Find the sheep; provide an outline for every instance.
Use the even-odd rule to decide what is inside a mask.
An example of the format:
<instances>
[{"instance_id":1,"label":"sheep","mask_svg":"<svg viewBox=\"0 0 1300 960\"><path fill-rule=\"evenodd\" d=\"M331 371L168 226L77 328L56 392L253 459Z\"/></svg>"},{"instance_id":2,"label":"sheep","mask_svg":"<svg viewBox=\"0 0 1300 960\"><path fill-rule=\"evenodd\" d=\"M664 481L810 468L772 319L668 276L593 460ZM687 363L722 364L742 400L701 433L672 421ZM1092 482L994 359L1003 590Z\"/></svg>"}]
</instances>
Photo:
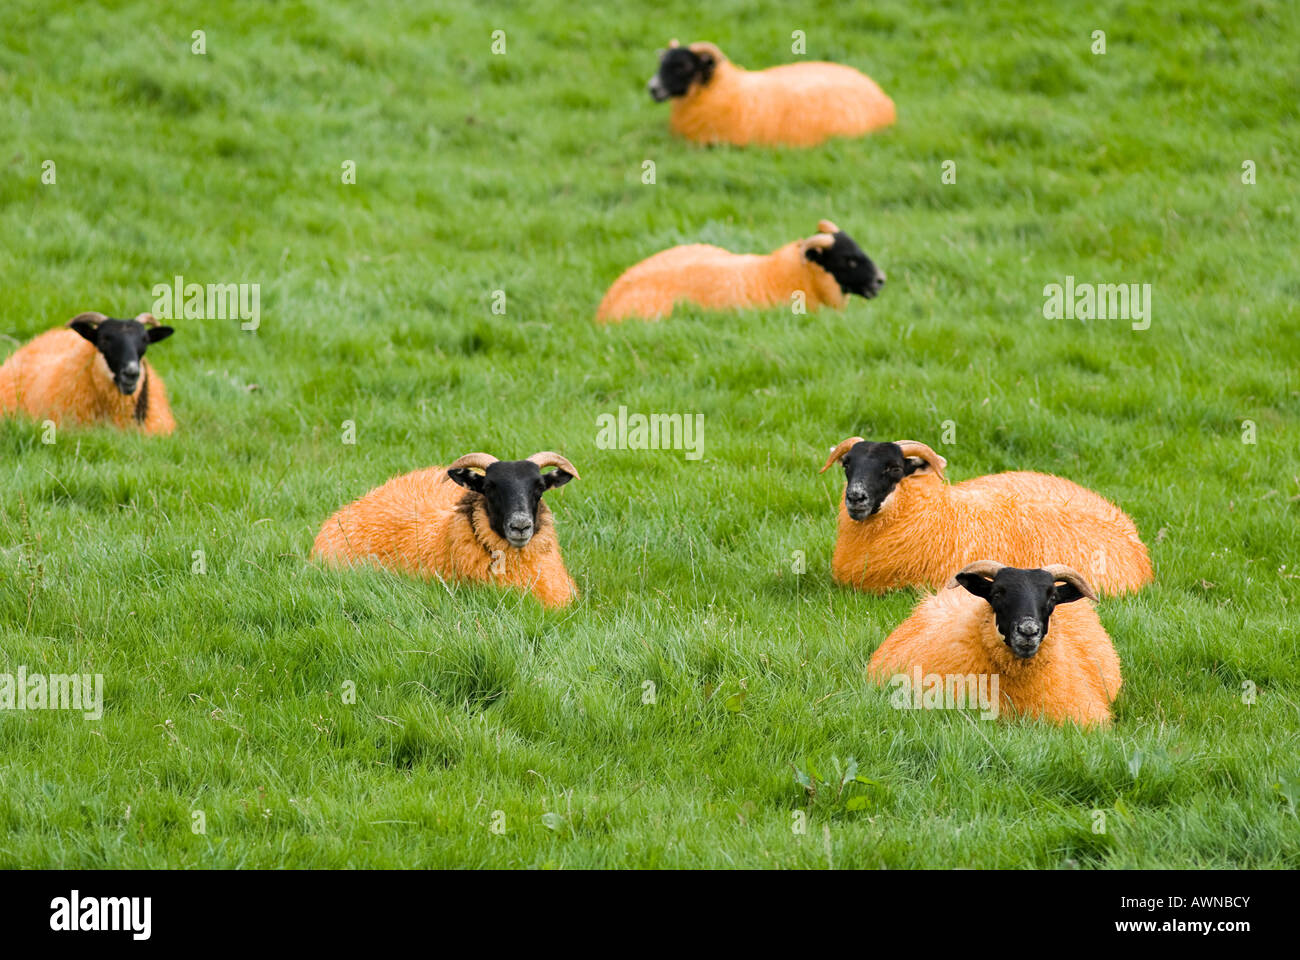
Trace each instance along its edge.
<instances>
[{"instance_id":1,"label":"sheep","mask_svg":"<svg viewBox=\"0 0 1300 960\"><path fill-rule=\"evenodd\" d=\"M0 414L21 413L36 419L49 419L58 425L108 423L121 428L137 427L148 435L168 435L176 429L163 380L143 358L147 347L172 335L174 328L159 325L151 313L142 313L132 320L109 318L95 311L80 314L64 327L45 332L21 347L0 366Z\"/></svg>"},{"instance_id":2,"label":"sheep","mask_svg":"<svg viewBox=\"0 0 1300 960\"><path fill-rule=\"evenodd\" d=\"M1083 576L1066 565L1053 564L1033 569L1020 569L983 559L960 570L943 590L921 600L910 615L886 639L870 658L868 673L877 683L897 683L898 676L941 678L946 690L953 679L971 685L973 678L988 678L1000 705L1008 704L1016 714L1042 717L1060 723L1072 721L1082 726L1110 724L1110 706L1122 686L1119 658L1091 602L1076 603L1079 599L1096 600L1095 592Z\"/></svg>"},{"instance_id":3,"label":"sheep","mask_svg":"<svg viewBox=\"0 0 1300 960\"><path fill-rule=\"evenodd\" d=\"M577 598L577 587L564 566L549 507L540 499L545 491L559 487L580 476L570 462L559 454L545 450L520 461L501 461L487 453L469 453L445 468L436 466L398 476L339 510L325 522L314 542L313 557L337 566L371 559L383 567L426 578L489 582L529 590L547 607L564 607ZM554 466L556 470L543 474L541 469Z\"/></svg>"},{"instance_id":4,"label":"sheep","mask_svg":"<svg viewBox=\"0 0 1300 960\"><path fill-rule=\"evenodd\" d=\"M851 67L825 62L800 62L752 72L731 63L715 44L700 41L683 48L674 39L668 50L660 52L660 67L648 84L648 92L657 103L672 99L670 129L679 137L706 144L814 146L834 137L858 137L895 123L895 105L874 81Z\"/></svg>"},{"instance_id":5,"label":"sheep","mask_svg":"<svg viewBox=\"0 0 1300 960\"><path fill-rule=\"evenodd\" d=\"M835 447L820 472L841 461L848 479L839 513L838 537L832 560L832 577L839 583L875 593L906 586L940 586L959 568L979 557L998 556L1005 562L1033 566L1048 562L1069 563L1105 594L1137 590L1154 579L1148 553L1132 520L1116 506L1096 494L1062 478L1034 472L1006 472L948 485L944 477L947 461L922 442L906 441L876 443L852 436Z\"/></svg>"},{"instance_id":6,"label":"sheep","mask_svg":"<svg viewBox=\"0 0 1300 960\"><path fill-rule=\"evenodd\" d=\"M843 309L851 293L873 299L882 289L886 277L850 236L828 220L820 220L816 235L784 245L768 255L734 254L719 247L699 244L673 247L644 260L625 271L609 289L598 307L597 320L603 323L634 317L656 319L670 315L677 304L686 303L713 310L753 307L792 306L796 293L802 293L805 310L815 311L823 305Z\"/></svg>"}]
</instances>

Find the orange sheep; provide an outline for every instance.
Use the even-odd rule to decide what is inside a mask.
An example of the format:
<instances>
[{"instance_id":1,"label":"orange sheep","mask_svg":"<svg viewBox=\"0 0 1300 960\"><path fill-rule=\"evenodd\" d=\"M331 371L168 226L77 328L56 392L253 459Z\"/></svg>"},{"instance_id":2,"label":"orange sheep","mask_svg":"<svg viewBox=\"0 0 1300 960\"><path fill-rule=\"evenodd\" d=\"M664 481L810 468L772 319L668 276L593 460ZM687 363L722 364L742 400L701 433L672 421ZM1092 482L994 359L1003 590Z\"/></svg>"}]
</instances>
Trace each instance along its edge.
<instances>
[{"instance_id":1,"label":"orange sheep","mask_svg":"<svg viewBox=\"0 0 1300 960\"><path fill-rule=\"evenodd\" d=\"M982 677L997 694L999 707L1008 706L1017 714L1085 725L1108 725L1111 719L1110 706L1122 686L1119 658L1091 603L1097 596L1082 575L1061 564L1039 569L1017 569L992 561L979 561L958 572L946 589L921 600L910 616L888 636L870 659L868 675L877 682L896 684L914 677L934 678L948 690L955 678L957 689Z\"/></svg>"},{"instance_id":2,"label":"orange sheep","mask_svg":"<svg viewBox=\"0 0 1300 960\"><path fill-rule=\"evenodd\" d=\"M692 141L709 144L814 146L834 137L858 137L895 123L895 105L874 81L851 67L825 62L800 62L752 72L735 65L712 43L698 42L683 48L674 39L669 50L662 52L659 70L648 84L649 93L657 102L673 98L670 125L674 133Z\"/></svg>"},{"instance_id":3,"label":"orange sheep","mask_svg":"<svg viewBox=\"0 0 1300 960\"><path fill-rule=\"evenodd\" d=\"M949 485L944 478L947 461L926 445L913 441L874 443L852 436L833 449L821 472L842 461L848 479L839 513L839 531L831 565L835 581L874 593L905 586L940 586L958 569L980 557L998 556L1009 562L1033 567L1048 562L1068 563L1104 593L1120 593L1139 589L1153 579L1148 553L1131 518L1101 496L1061 478L1033 472L1007 472Z\"/></svg>"},{"instance_id":4,"label":"orange sheep","mask_svg":"<svg viewBox=\"0 0 1300 960\"><path fill-rule=\"evenodd\" d=\"M57 329L41 334L15 352L0 367L0 414L21 413L39 420L50 419L58 425L108 423L122 428L137 427L147 434L170 434L175 427L163 381L143 357L147 346L171 336L173 328L159 325L151 314L143 313L133 320L110 319L99 313L87 312L71 320L67 329Z\"/></svg>"},{"instance_id":5,"label":"orange sheep","mask_svg":"<svg viewBox=\"0 0 1300 960\"><path fill-rule=\"evenodd\" d=\"M801 293L803 306L810 312L824 306L842 309L851 293L871 299L878 294L886 278L851 237L829 220L821 220L814 236L788 244L767 255L738 254L710 245L687 245L667 249L629 268L610 286L597 311L598 322L620 321L628 317L655 319L670 315L677 304L684 303L714 310L795 305Z\"/></svg>"},{"instance_id":6,"label":"orange sheep","mask_svg":"<svg viewBox=\"0 0 1300 960\"><path fill-rule=\"evenodd\" d=\"M489 582L531 591L546 607L562 607L574 601L578 591L563 562L550 511L541 494L579 476L570 462L555 452L542 452L520 461L501 461L484 453L467 454L446 468L433 467L398 476L336 512L324 524L313 546L313 557L338 565L372 560L380 566L426 578ZM557 469L543 475L541 469L553 466Z\"/></svg>"}]
</instances>

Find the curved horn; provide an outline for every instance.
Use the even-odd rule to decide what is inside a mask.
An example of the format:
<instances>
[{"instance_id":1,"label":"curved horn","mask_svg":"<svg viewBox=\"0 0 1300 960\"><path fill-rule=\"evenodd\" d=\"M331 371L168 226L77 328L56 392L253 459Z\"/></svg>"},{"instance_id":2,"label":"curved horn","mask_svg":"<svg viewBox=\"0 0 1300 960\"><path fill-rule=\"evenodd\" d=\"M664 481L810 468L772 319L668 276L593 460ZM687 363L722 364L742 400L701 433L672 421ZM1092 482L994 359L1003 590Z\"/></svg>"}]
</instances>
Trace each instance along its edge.
<instances>
[{"instance_id":1,"label":"curved horn","mask_svg":"<svg viewBox=\"0 0 1300 960\"><path fill-rule=\"evenodd\" d=\"M107 319L106 315L98 312L90 311L79 314L67 323L70 327L72 323L80 321L89 321L97 324Z\"/></svg>"},{"instance_id":2,"label":"curved horn","mask_svg":"<svg viewBox=\"0 0 1300 960\"><path fill-rule=\"evenodd\" d=\"M568 473L576 479L581 479L576 469L569 460L560 454L553 451L541 451L528 457L527 460L535 464L541 469L552 466L556 467Z\"/></svg>"},{"instance_id":3,"label":"curved horn","mask_svg":"<svg viewBox=\"0 0 1300 960\"><path fill-rule=\"evenodd\" d=\"M841 232L839 227L831 221L823 219L818 222L818 230L823 233L834 234Z\"/></svg>"},{"instance_id":4,"label":"curved horn","mask_svg":"<svg viewBox=\"0 0 1300 960\"><path fill-rule=\"evenodd\" d=\"M945 479L944 472L947 465L946 459L938 454L929 446L921 442L906 440L895 441L900 448L904 457L918 457L926 461L941 481Z\"/></svg>"},{"instance_id":5,"label":"curved horn","mask_svg":"<svg viewBox=\"0 0 1300 960\"><path fill-rule=\"evenodd\" d=\"M959 586L957 575L965 573L975 574L992 579L1006 565L1000 562L992 560L980 560L969 564L950 578L944 589L951 589Z\"/></svg>"},{"instance_id":6,"label":"curved horn","mask_svg":"<svg viewBox=\"0 0 1300 960\"><path fill-rule=\"evenodd\" d=\"M802 242L805 250L812 248L830 249L834 244L834 237L829 233L822 232L815 234Z\"/></svg>"},{"instance_id":7,"label":"curved horn","mask_svg":"<svg viewBox=\"0 0 1300 960\"><path fill-rule=\"evenodd\" d=\"M1044 570L1053 576L1054 580L1068 582L1075 586L1084 596L1093 601L1097 601L1097 597L1092 587L1081 574L1069 566L1062 564L1052 564L1043 566Z\"/></svg>"},{"instance_id":8,"label":"curved horn","mask_svg":"<svg viewBox=\"0 0 1300 960\"><path fill-rule=\"evenodd\" d=\"M486 468L494 463L498 462L498 458L484 452L474 452L462 456L449 466L448 470L460 468L474 468L486 470Z\"/></svg>"},{"instance_id":9,"label":"curved horn","mask_svg":"<svg viewBox=\"0 0 1300 960\"><path fill-rule=\"evenodd\" d=\"M144 325L148 327L157 327L159 324L155 316L151 313L146 313L137 314L136 320Z\"/></svg>"},{"instance_id":10,"label":"curved horn","mask_svg":"<svg viewBox=\"0 0 1300 960\"><path fill-rule=\"evenodd\" d=\"M721 63L727 59L720 49L714 44L710 42L696 42L690 44L688 48L692 53L699 54L707 54L712 56L717 63Z\"/></svg>"},{"instance_id":11,"label":"curved horn","mask_svg":"<svg viewBox=\"0 0 1300 960\"><path fill-rule=\"evenodd\" d=\"M831 452L823 467L818 472L823 473L842 458L853 446L860 442L864 442L864 438L855 436L841 441Z\"/></svg>"},{"instance_id":12,"label":"curved horn","mask_svg":"<svg viewBox=\"0 0 1300 960\"><path fill-rule=\"evenodd\" d=\"M672 49L680 47L680 41L676 38L672 38L669 44L669 48Z\"/></svg>"}]
</instances>

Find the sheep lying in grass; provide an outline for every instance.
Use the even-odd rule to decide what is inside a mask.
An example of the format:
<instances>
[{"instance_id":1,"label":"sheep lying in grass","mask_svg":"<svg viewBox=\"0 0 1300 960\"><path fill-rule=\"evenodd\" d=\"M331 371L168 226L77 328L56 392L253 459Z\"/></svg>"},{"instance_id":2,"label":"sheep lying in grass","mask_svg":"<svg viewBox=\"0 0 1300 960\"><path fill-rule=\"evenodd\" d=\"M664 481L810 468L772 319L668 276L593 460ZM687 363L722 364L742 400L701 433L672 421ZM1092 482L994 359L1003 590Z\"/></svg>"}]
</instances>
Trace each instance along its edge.
<instances>
[{"instance_id":1,"label":"sheep lying in grass","mask_svg":"<svg viewBox=\"0 0 1300 960\"><path fill-rule=\"evenodd\" d=\"M793 307L796 292L802 292L804 307L811 312L824 305L842 309L851 293L873 299L885 283L885 276L847 233L830 221L822 219L814 236L787 244L768 255L735 254L715 246L697 244L674 247L650 257L625 271L608 290L597 311L598 322L619 321L631 316L651 319L669 316L677 304L690 304L715 310L755 307Z\"/></svg>"},{"instance_id":2,"label":"sheep lying in grass","mask_svg":"<svg viewBox=\"0 0 1300 960\"><path fill-rule=\"evenodd\" d=\"M799 62L751 72L730 62L714 43L698 42L682 48L675 39L668 50L661 53L659 70L648 83L649 93L658 102L673 98L670 126L674 133L692 141L709 144L813 146L833 137L856 137L895 123L895 105L874 81L850 67L826 62Z\"/></svg>"},{"instance_id":3,"label":"sheep lying in grass","mask_svg":"<svg viewBox=\"0 0 1300 960\"><path fill-rule=\"evenodd\" d=\"M0 367L0 414L21 413L39 420L49 419L59 425L109 423L119 427L137 427L147 434L170 434L175 427L163 381L143 358L147 347L172 335L172 327L158 325L152 314L141 314L133 320L114 319L90 311L74 318L66 327L41 334L15 352Z\"/></svg>"},{"instance_id":4,"label":"sheep lying in grass","mask_svg":"<svg viewBox=\"0 0 1300 960\"><path fill-rule=\"evenodd\" d=\"M907 619L894 630L871 657L868 674L879 683L887 683L895 676L996 677L1000 702L1022 715L1041 716L1059 723L1069 720L1082 725L1110 723L1110 707L1122 684L1119 658L1091 603L1077 603L1080 599L1097 600L1092 588L1079 573L1061 564L1038 569L1018 569L988 560L973 563L957 573L947 588L922 600Z\"/></svg>"},{"instance_id":5,"label":"sheep lying in grass","mask_svg":"<svg viewBox=\"0 0 1300 960\"><path fill-rule=\"evenodd\" d=\"M337 565L370 560L391 569L420 576L495 583L529 590L547 607L567 606L577 595L577 588L564 566L549 507L542 500L542 494L579 476L571 462L555 452L541 452L521 461L500 461L486 453L470 453L447 467L433 467L398 476L336 512L324 525L314 543L313 556Z\"/></svg>"},{"instance_id":6,"label":"sheep lying in grass","mask_svg":"<svg viewBox=\"0 0 1300 960\"><path fill-rule=\"evenodd\" d=\"M1132 520L1111 502L1063 478L1032 472L1006 472L948 485L943 477L947 461L924 444L913 441L875 443L851 436L833 449L821 472L842 461L847 478L832 566L835 581L877 593L893 588L924 585L938 588L958 569L980 557L997 556L1007 562L1032 566L1050 562L1067 562L1104 593L1119 593L1138 589L1153 580L1150 560Z\"/></svg>"}]
</instances>

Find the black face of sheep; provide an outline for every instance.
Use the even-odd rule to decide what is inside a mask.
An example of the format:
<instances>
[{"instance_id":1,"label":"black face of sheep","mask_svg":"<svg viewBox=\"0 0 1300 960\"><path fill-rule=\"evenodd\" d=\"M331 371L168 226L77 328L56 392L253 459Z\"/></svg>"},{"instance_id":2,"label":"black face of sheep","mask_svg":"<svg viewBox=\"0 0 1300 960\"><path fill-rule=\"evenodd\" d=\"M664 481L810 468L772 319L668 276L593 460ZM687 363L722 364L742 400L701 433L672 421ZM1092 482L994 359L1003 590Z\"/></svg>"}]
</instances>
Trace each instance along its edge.
<instances>
[{"instance_id":1,"label":"black face of sheep","mask_svg":"<svg viewBox=\"0 0 1300 960\"><path fill-rule=\"evenodd\" d=\"M854 445L842 458L847 481L844 498L847 513L855 521L864 520L878 512L894 491L901 480L927 465L923 458L905 457L897 443L864 441Z\"/></svg>"},{"instance_id":2,"label":"black face of sheep","mask_svg":"<svg viewBox=\"0 0 1300 960\"><path fill-rule=\"evenodd\" d=\"M707 53L698 54L685 47L674 47L661 53L659 70L649 81L647 87L650 94L656 102L662 102L672 97L684 96L695 81L706 85L711 78L716 65L713 57Z\"/></svg>"},{"instance_id":3,"label":"black face of sheep","mask_svg":"<svg viewBox=\"0 0 1300 960\"><path fill-rule=\"evenodd\" d=\"M480 474L467 467L450 468L447 475L456 483L483 496L491 529L515 548L522 548L529 543L537 529L537 515L542 496L546 491L563 485L573 479L574 475L560 467L544 475L536 463L529 460L493 462Z\"/></svg>"},{"instance_id":4,"label":"black face of sheep","mask_svg":"<svg viewBox=\"0 0 1300 960\"><path fill-rule=\"evenodd\" d=\"M93 344L104 358L118 390L125 395L133 394L139 384L142 369L141 361L149 344L164 340L174 332L170 326L147 326L141 321L106 318L101 320L77 318L68 326Z\"/></svg>"},{"instance_id":5,"label":"black face of sheep","mask_svg":"<svg viewBox=\"0 0 1300 960\"><path fill-rule=\"evenodd\" d=\"M859 295L869 299L877 297L885 282L885 275L846 232L841 230L834 233L834 244L828 249L810 247L806 252L807 259L817 264L831 274L846 295Z\"/></svg>"},{"instance_id":6,"label":"black face of sheep","mask_svg":"<svg viewBox=\"0 0 1300 960\"><path fill-rule=\"evenodd\" d=\"M1059 577L1044 569L1022 569L1002 566L991 578L986 572L964 570L954 576L958 583L973 595L985 599L994 610L997 631L1006 645L1017 658L1028 659L1037 653L1047 633L1050 616L1057 605L1076 601L1087 595L1073 579L1058 583Z\"/></svg>"}]
</instances>

